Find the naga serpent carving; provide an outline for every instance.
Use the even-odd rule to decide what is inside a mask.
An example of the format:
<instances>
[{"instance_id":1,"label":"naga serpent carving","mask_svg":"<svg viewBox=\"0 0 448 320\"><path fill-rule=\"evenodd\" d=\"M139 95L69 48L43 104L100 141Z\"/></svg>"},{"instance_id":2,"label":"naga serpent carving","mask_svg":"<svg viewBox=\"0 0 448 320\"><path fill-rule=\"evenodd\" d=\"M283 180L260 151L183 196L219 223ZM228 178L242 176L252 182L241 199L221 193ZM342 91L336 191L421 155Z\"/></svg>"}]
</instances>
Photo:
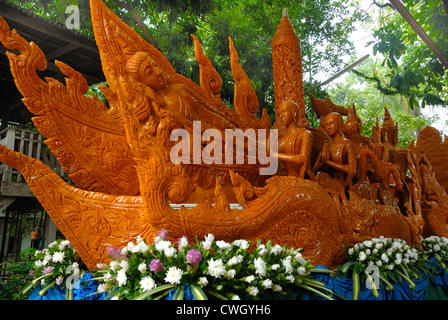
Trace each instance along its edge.
<instances>
[{"instance_id":1,"label":"naga serpent carving","mask_svg":"<svg viewBox=\"0 0 448 320\"><path fill-rule=\"evenodd\" d=\"M19 55L7 51L13 74L26 106L35 116L33 122L76 187L69 185L41 162L0 146L0 161L19 170L40 202L56 225L76 249L89 269L106 260L108 246L122 246L140 236L151 240L161 229L166 229L172 241L185 235L191 239L212 233L218 239L230 241L238 239L271 241L292 247L305 249L304 256L314 263L332 267L341 263L343 247L373 237L382 236L402 238L410 243L418 243L423 231L424 221L421 207L423 176L431 173L432 168L421 170L422 158L413 148L399 149L393 142L395 136L384 134L390 127L375 127L376 136L370 139L346 128L358 128L355 110L333 105L312 97L313 107L322 119L338 111L348 118L332 131L328 128L310 128L306 119L302 77L300 42L287 17L283 17L272 43L276 110L285 110L284 114L278 114L274 125L264 108L260 119L256 115L260 107L255 91L241 65L233 41L229 39L230 61L235 83L234 111L224 104L220 98L221 78L203 51L198 38L192 35L196 59L200 68L200 85L178 74L161 52L146 42L99 0L90 0L90 6L95 36L108 85L101 88L108 102L108 107L94 96L87 97L88 84L81 74L62 62L54 62L66 77L66 85L50 78L43 80L35 72L46 68L46 57L34 43L29 43L8 26L0 16L0 40L7 49L20 51ZM171 162L170 154L175 144L170 135L177 129L183 129L193 138L196 122L201 124L200 134L211 128L224 135L227 129L264 130L271 135L271 125L278 130L280 141L287 141L286 153L271 154L272 158L278 158L280 167L277 174L265 177L258 172L266 163L195 163L191 157L180 163ZM334 170L345 168L345 151L348 144L353 145L349 153L357 158L350 163L351 180L340 180ZM378 165L391 165L400 175L378 177ZM193 203L197 205L174 209L171 204ZM322 169L312 171L313 164L319 157ZM294 108L279 108L285 102L297 106L297 115ZM199 141L201 150L206 150L209 142ZM241 208L231 208L230 203L239 203ZM303 169L292 171L291 163ZM364 174L354 175L361 167ZM333 136L341 137L339 143Z\"/></svg>"}]
</instances>

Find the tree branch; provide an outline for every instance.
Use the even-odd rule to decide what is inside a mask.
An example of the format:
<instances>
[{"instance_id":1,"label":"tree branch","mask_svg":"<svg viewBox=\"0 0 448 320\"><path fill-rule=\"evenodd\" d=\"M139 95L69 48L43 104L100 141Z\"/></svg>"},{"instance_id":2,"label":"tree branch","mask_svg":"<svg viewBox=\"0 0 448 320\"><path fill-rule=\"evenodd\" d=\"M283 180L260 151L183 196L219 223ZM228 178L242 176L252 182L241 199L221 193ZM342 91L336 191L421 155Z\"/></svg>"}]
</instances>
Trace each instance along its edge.
<instances>
[{"instance_id":1,"label":"tree branch","mask_svg":"<svg viewBox=\"0 0 448 320\"><path fill-rule=\"evenodd\" d=\"M448 15L448 0L442 0L443 6L445 13L446 14Z\"/></svg>"},{"instance_id":2,"label":"tree branch","mask_svg":"<svg viewBox=\"0 0 448 320\"><path fill-rule=\"evenodd\" d=\"M400 93L396 90L392 90L388 88L383 86L380 79L375 75L371 76L368 76L354 69L350 70L355 73L357 75L364 78L365 79L376 83L376 88L382 93L386 95L393 95L398 94Z\"/></svg>"},{"instance_id":3,"label":"tree branch","mask_svg":"<svg viewBox=\"0 0 448 320\"><path fill-rule=\"evenodd\" d=\"M125 1L117 0L113 0L117 5L127 10L131 13L137 24L137 25L143 32L147 41L152 45L156 47L158 47L158 45L156 41L148 28L144 23L143 19L133 5Z\"/></svg>"},{"instance_id":4,"label":"tree branch","mask_svg":"<svg viewBox=\"0 0 448 320\"><path fill-rule=\"evenodd\" d=\"M374 0L373 3L374 4L378 7L383 8L387 7L391 7L393 9L395 8L389 3L384 4L380 4L378 3Z\"/></svg>"}]
</instances>

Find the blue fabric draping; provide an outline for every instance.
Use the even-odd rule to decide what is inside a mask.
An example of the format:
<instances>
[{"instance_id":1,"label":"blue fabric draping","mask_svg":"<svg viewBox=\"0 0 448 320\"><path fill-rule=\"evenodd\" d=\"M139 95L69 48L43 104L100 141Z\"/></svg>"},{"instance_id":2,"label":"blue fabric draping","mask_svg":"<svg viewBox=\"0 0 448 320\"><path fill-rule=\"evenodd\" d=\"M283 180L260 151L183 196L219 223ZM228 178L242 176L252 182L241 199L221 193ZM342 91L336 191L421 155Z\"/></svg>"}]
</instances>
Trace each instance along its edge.
<instances>
[{"instance_id":1,"label":"blue fabric draping","mask_svg":"<svg viewBox=\"0 0 448 320\"><path fill-rule=\"evenodd\" d=\"M42 296L37 293L43 288L39 285L32 291L28 299L29 300L65 300L65 288L63 289L59 286L55 286L55 287L48 290L47 289L47 294Z\"/></svg>"},{"instance_id":2,"label":"blue fabric draping","mask_svg":"<svg viewBox=\"0 0 448 320\"><path fill-rule=\"evenodd\" d=\"M91 295L96 292L99 284L97 280L88 281L93 278L92 274L88 272L83 275L74 286L73 293L73 300L102 300L106 297L107 293ZM51 289L47 290L47 294L42 296L37 293L43 288L41 286L37 286L32 292L27 300L65 300L66 296L66 289L59 286L55 286Z\"/></svg>"},{"instance_id":3,"label":"blue fabric draping","mask_svg":"<svg viewBox=\"0 0 448 320\"><path fill-rule=\"evenodd\" d=\"M375 297L371 289L368 289L362 282L361 284L359 292L358 300L425 300L427 291L428 283L430 280L428 273L423 273L420 278L415 278L411 279L415 286L412 290L407 281L393 282L394 290L387 290L383 282L378 289L379 296ZM352 278L341 276L334 278L326 273L315 273L315 279L325 284L326 288L330 289L334 293L333 298L339 300L344 299L349 300L353 300L353 282ZM313 293L314 294L306 294L303 298L311 300L319 300L323 298ZM326 269L326 268L318 265L317 269Z\"/></svg>"},{"instance_id":4,"label":"blue fabric draping","mask_svg":"<svg viewBox=\"0 0 448 320\"><path fill-rule=\"evenodd\" d=\"M195 300L190 288L188 284L186 284L185 287L184 297L183 300ZM167 297L166 296L165 300L172 300L173 296L176 291L176 289L172 289L174 290L171 290Z\"/></svg>"},{"instance_id":5,"label":"blue fabric draping","mask_svg":"<svg viewBox=\"0 0 448 320\"><path fill-rule=\"evenodd\" d=\"M407 281L401 281L393 283L394 290L386 290L383 283L378 290L379 297L374 297L372 291L362 283L360 288L358 300L414 300L437 299L448 299L448 273L437 264L433 262L431 264L436 272L427 273L423 273L420 278L415 278L411 279L415 286L412 290ZM339 300L352 300L353 288L353 279L344 276L332 277L327 273L315 273L314 278L322 283L334 293L333 298ZM97 291L98 281L88 281L94 277L89 273L85 273L79 281L79 286L75 286L73 293L73 300L103 300L108 293L90 295ZM43 288L39 286L33 290L28 299L31 300L65 300L65 289L58 286L48 290L46 295L41 296L37 293ZM301 298L307 300L322 300L324 298L314 293L305 293ZM188 284L185 284L184 300L194 300L194 297ZM165 300L171 300L176 290L171 290ZM317 269L327 269L318 265Z\"/></svg>"},{"instance_id":6,"label":"blue fabric draping","mask_svg":"<svg viewBox=\"0 0 448 320\"><path fill-rule=\"evenodd\" d=\"M107 293L97 294L92 294L97 292L97 288L99 284L99 282L95 280L91 280L94 276L90 273L85 273L81 278L78 283L79 285L74 287L73 294L73 300L103 300L107 295Z\"/></svg>"}]
</instances>

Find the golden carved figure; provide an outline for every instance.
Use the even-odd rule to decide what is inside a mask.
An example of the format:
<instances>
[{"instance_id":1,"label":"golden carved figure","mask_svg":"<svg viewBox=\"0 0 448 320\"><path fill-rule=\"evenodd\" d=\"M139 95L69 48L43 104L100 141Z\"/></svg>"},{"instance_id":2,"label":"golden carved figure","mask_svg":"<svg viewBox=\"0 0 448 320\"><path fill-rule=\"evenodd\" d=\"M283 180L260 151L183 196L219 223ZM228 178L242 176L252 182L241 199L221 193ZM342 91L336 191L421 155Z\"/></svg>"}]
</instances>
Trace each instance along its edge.
<instances>
[{"instance_id":1,"label":"golden carved figure","mask_svg":"<svg viewBox=\"0 0 448 320\"><path fill-rule=\"evenodd\" d=\"M297 104L292 101L285 101L280 104L276 114L276 118L279 122L281 126L286 128L286 133L278 142L278 153L273 156L277 157L280 160L286 162L286 171L289 176L296 176L301 178L305 178L305 174L309 168L310 155L312 140L312 136L310 131L303 128L299 128L297 124L299 119L299 110Z\"/></svg>"},{"instance_id":2,"label":"golden carved figure","mask_svg":"<svg viewBox=\"0 0 448 320\"><path fill-rule=\"evenodd\" d=\"M356 174L357 166L357 162L355 150L353 143L349 140L343 137L342 127L343 125L343 120L341 114L332 112L323 118L323 128L330 138L330 142L324 144L323 148L320 154L319 154L313 167L313 171L316 172L320 170L325 166L329 167L333 178L341 179L344 186L349 186Z\"/></svg>"},{"instance_id":3,"label":"golden carved figure","mask_svg":"<svg viewBox=\"0 0 448 320\"><path fill-rule=\"evenodd\" d=\"M224 135L226 129L265 130L270 134L271 120L265 109L258 118L259 103L251 84L239 61L233 42L229 38L230 64L235 83L234 110L227 107L220 98L222 82L212 63L205 55L197 38L192 36L200 73L199 85L176 73L164 55L144 40L99 0L90 0L93 28L108 86L101 87L108 101L109 108L94 96L85 97L88 87L84 77L66 64L54 62L66 77L66 85L50 78L42 80L35 71L45 69L47 61L39 48L10 29L0 16L0 40L7 49L12 73L27 108L35 115L34 123L76 187L69 185L40 161L0 146L0 161L19 170L38 199L58 228L73 245L89 268L108 260L107 251L108 246L123 246L140 236L150 240L162 229L167 229L170 241L186 236L191 239L213 233L216 239L231 241L237 239L272 241L292 247L305 249L303 255L313 263L333 268L341 262L344 247L373 236L399 237L411 244L418 243L424 229L423 216L430 225L429 232L445 232L446 228L434 228L438 223L446 226L446 216L439 209L445 207L446 195L435 183L427 164L413 148L401 149L396 147L397 126L391 129L393 136L355 139L361 129L358 122L351 129L351 111L333 104L327 98L324 102L314 101L315 112L322 116L322 125L326 133L309 126L306 117L303 87L300 42L287 16L283 16L272 40L276 117L273 127L279 130L279 149L275 155L286 164L286 174L259 175L263 163L218 163L171 162L169 156L174 144L170 138L175 129L186 129L191 139L195 121L202 123L201 134L210 128ZM393 175L398 192L390 192L388 164L398 165L402 183ZM331 176L321 171L316 180L310 169L313 161L315 173L327 166ZM211 141L199 142L199 152L207 150ZM223 158L222 150L216 147L214 156ZM386 182L381 185L375 181L375 173ZM172 204L196 203L175 209ZM377 162L373 156L376 146L385 148L376 154ZM243 208L232 208L229 203L238 203ZM341 116L348 116L345 127ZM422 201L429 210L422 211ZM361 175L356 175L361 162ZM435 193L439 202L434 204Z\"/></svg>"}]
</instances>

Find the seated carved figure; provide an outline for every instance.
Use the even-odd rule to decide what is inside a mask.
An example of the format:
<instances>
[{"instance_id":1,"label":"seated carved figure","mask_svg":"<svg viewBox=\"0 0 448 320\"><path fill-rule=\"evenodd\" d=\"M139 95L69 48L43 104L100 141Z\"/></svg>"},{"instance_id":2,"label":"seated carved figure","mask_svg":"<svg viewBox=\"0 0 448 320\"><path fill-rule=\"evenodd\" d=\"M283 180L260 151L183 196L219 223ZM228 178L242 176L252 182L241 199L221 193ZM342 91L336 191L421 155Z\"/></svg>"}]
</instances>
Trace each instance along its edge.
<instances>
[{"instance_id":1,"label":"seated carved figure","mask_svg":"<svg viewBox=\"0 0 448 320\"><path fill-rule=\"evenodd\" d=\"M342 127L343 121L342 116L338 113L329 113L323 120L323 128L330 138L332 140L324 144L322 150L318 155L312 170L314 172L320 171L322 169L326 166L330 174L334 178L343 180L343 185L348 186L352 184L352 180L355 176L357 171L357 161L355 149L353 143L349 140L342 137Z\"/></svg>"},{"instance_id":2,"label":"seated carved figure","mask_svg":"<svg viewBox=\"0 0 448 320\"><path fill-rule=\"evenodd\" d=\"M304 178L308 168L309 168L309 163L312 139L311 131L298 127L297 122L299 114L299 110L297 104L292 101L284 101L279 105L277 112L277 117L281 126L286 127L286 133L278 142L278 153L272 155L287 163L286 164L286 168L288 176L296 176L302 178Z\"/></svg>"}]
</instances>

